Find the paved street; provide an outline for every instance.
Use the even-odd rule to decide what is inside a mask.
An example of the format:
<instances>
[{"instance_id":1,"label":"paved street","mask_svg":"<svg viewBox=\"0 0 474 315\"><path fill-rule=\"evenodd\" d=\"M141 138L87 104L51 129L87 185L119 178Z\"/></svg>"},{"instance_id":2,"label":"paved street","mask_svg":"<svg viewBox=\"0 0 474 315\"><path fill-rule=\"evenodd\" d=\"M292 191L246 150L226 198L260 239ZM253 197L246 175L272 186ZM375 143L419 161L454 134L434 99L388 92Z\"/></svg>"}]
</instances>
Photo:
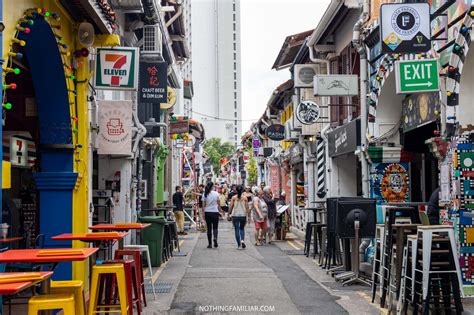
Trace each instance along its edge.
<instances>
[{"instance_id":1,"label":"paved street","mask_svg":"<svg viewBox=\"0 0 474 315\"><path fill-rule=\"evenodd\" d=\"M170 313L175 314L218 313L233 314L243 310L250 314L269 312L277 314L380 314L360 293L368 290L361 287L331 289L323 284L330 284L334 288L339 286L317 266L313 260L302 255L289 255L284 251L302 249L301 241L277 242L273 245L255 247L250 236L253 230L247 229L247 242L248 246L246 250L236 250L232 227L229 223L221 221L220 227L219 244L218 249L207 249L207 239L205 233L193 233L183 238L182 251L187 256L175 256L165 267L158 277L157 283L172 283L173 287L169 293L159 293L157 301L152 301L145 314L155 314Z\"/></svg>"}]
</instances>

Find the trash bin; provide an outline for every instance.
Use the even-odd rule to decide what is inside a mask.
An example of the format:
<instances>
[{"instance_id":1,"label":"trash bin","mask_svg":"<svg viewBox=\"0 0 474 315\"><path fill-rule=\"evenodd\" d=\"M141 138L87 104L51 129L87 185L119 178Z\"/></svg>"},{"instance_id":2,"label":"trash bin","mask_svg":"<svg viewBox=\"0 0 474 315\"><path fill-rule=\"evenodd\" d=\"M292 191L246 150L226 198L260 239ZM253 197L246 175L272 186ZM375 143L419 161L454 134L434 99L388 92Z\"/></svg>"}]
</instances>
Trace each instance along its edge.
<instances>
[{"instance_id":1,"label":"trash bin","mask_svg":"<svg viewBox=\"0 0 474 315\"><path fill-rule=\"evenodd\" d=\"M146 216L138 218L141 223L151 223L151 226L142 230L142 237L144 245L148 245L151 259L151 265L154 267L159 267L162 262L163 243L164 231L164 227L166 223L165 217L161 216Z\"/></svg>"}]
</instances>

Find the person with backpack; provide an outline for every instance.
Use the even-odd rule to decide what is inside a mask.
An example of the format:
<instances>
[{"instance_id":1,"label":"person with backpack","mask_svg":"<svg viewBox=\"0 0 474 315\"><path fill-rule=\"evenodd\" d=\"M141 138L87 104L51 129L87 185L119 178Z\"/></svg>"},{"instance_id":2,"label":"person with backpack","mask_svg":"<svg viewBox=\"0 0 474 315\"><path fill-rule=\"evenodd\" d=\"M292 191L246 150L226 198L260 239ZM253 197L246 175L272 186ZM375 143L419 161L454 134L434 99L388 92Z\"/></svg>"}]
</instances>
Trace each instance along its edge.
<instances>
[{"instance_id":1,"label":"person with backpack","mask_svg":"<svg viewBox=\"0 0 474 315\"><path fill-rule=\"evenodd\" d=\"M219 200L219 195L214 189L214 183L210 182L206 185L202 199L203 206L205 219L207 227L207 232L208 244L207 248L212 248L212 240L213 242L214 248L218 248L217 236L218 238L218 232L219 214L223 215Z\"/></svg>"},{"instance_id":2,"label":"person with backpack","mask_svg":"<svg viewBox=\"0 0 474 315\"><path fill-rule=\"evenodd\" d=\"M232 197L230 201L229 214L229 218L232 220L235 232L235 235L238 249L243 248L241 249L246 249L245 238L245 227L246 223L249 219L250 214L250 210L248 206L248 202L247 198L243 194L243 189L241 185L237 185L236 188L236 194Z\"/></svg>"}]
</instances>

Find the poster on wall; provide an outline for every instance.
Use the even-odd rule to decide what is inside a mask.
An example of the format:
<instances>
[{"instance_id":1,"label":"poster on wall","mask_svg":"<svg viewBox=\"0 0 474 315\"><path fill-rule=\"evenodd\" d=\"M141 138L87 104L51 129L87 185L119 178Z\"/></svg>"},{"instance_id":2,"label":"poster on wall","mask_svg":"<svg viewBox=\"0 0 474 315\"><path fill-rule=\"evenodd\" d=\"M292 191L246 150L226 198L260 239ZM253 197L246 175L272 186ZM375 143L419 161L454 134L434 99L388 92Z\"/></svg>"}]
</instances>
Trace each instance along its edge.
<instances>
[{"instance_id":1,"label":"poster on wall","mask_svg":"<svg viewBox=\"0 0 474 315\"><path fill-rule=\"evenodd\" d=\"M440 104L439 92L432 92L428 93L413 94L403 100L402 105L402 122L401 126L404 132L409 131L426 124L432 122L436 121L437 117L436 112L440 113L441 102Z\"/></svg>"},{"instance_id":2,"label":"poster on wall","mask_svg":"<svg viewBox=\"0 0 474 315\"><path fill-rule=\"evenodd\" d=\"M99 123L98 146L98 154L117 155L131 155L132 139L132 101L103 101L99 101Z\"/></svg>"},{"instance_id":3,"label":"poster on wall","mask_svg":"<svg viewBox=\"0 0 474 315\"><path fill-rule=\"evenodd\" d=\"M408 202L410 197L409 194L409 177L408 173L409 167L409 163L373 163L370 171L371 181L371 197L376 199L380 202L384 203L395 202Z\"/></svg>"},{"instance_id":4,"label":"poster on wall","mask_svg":"<svg viewBox=\"0 0 474 315\"><path fill-rule=\"evenodd\" d=\"M270 186L275 197L278 197L278 195L280 192L280 168L276 165L274 166L270 166Z\"/></svg>"}]
</instances>

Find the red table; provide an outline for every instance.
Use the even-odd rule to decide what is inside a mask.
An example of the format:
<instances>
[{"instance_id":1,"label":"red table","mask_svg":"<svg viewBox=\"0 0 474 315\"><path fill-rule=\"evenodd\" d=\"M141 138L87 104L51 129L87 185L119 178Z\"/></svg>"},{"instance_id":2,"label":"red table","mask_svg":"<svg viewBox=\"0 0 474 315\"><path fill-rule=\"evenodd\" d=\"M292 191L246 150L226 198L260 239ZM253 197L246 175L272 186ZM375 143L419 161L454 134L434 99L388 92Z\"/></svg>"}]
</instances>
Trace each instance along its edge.
<instances>
[{"instance_id":1,"label":"red table","mask_svg":"<svg viewBox=\"0 0 474 315\"><path fill-rule=\"evenodd\" d=\"M120 231L139 230L143 230L151 225L151 223L134 223L126 224L128 223L125 223L121 224L100 224L94 225L89 227L90 230L101 230Z\"/></svg>"},{"instance_id":2,"label":"red table","mask_svg":"<svg viewBox=\"0 0 474 315\"><path fill-rule=\"evenodd\" d=\"M0 295L11 295L16 294L24 290L41 282L50 278L53 273L54 272L51 271L47 272L38 272L41 274L40 279L32 281L21 281L12 283L0 284ZM0 273L0 275L18 274L22 274L23 273L11 272L3 272L5 273Z\"/></svg>"},{"instance_id":3,"label":"red table","mask_svg":"<svg viewBox=\"0 0 474 315\"><path fill-rule=\"evenodd\" d=\"M11 237L9 238L0 238L0 243L10 243L19 241L23 240L23 237Z\"/></svg>"},{"instance_id":4,"label":"red table","mask_svg":"<svg viewBox=\"0 0 474 315\"><path fill-rule=\"evenodd\" d=\"M51 237L51 239L56 240L73 240L80 241L93 244L93 247L98 247L101 249L105 249L108 244L112 243L112 246L114 241L118 241L118 245L121 250L123 247L123 240L125 236L129 234L129 232L120 232L112 233L96 232L98 233L76 234L67 233ZM112 257L112 250L109 250L107 255L110 260Z\"/></svg>"},{"instance_id":5,"label":"red table","mask_svg":"<svg viewBox=\"0 0 474 315\"><path fill-rule=\"evenodd\" d=\"M83 261L87 259L97 252L99 248L85 248L81 249L67 248L56 248L54 249L20 249L10 250L0 253L0 263L26 263L49 264L53 264L52 270L54 270L59 263L62 262ZM46 278L42 283L41 288L42 294L48 294L50 291L50 278Z\"/></svg>"}]
</instances>

